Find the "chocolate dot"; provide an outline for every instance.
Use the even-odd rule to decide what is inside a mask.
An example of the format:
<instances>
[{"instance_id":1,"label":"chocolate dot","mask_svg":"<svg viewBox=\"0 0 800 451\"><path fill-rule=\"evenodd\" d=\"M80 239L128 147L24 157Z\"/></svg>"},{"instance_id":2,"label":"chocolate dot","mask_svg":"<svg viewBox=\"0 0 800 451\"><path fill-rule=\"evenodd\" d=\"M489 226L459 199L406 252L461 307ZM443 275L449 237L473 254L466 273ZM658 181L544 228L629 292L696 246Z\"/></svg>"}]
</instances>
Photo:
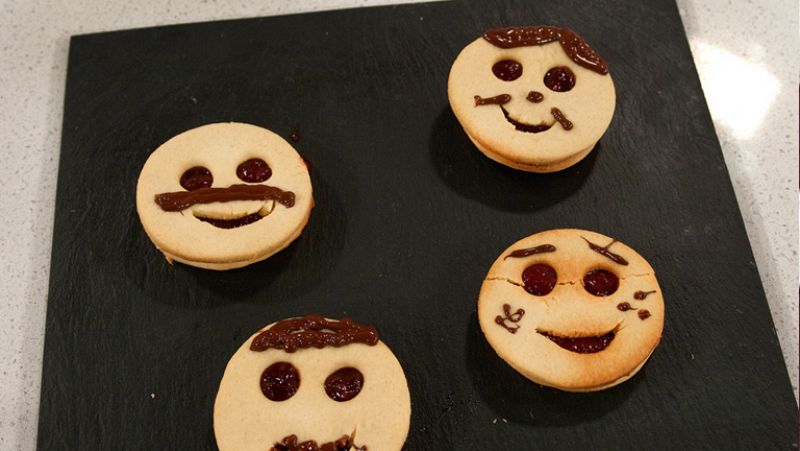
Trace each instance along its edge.
<instances>
[{"instance_id":1,"label":"chocolate dot","mask_svg":"<svg viewBox=\"0 0 800 451\"><path fill-rule=\"evenodd\" d=\"M601 269L597 269L587 272L583 279L583 284L586 291L596 296L607 296L613 294L617 289L619 285L619 280L616 275L608 271Z\"/></svg>"},{"instance_id":2,"label":"chocolate dot","mask_svg":"<svg viewBox=\"0 0 800 451\"><path fill-rule=\"evenodd\" d=\"M213 181L213 177L209 169L202 166L195 166L185 171L180 178L180 185L188 191L211 187Z\"/></svg>"},{"instance_id":3,"label":"chocolate dot","mask_svg":"<svg viewBox=\"0 0 800 451\"><path fill-rule=\"evenodd\" d=\"M496 63L492 66L492 70L495 76L500 79L506 81L513 81L519 78L522 74L523 70L522 66L519 62L512 60L503 60Z\"/></svg>"},{"instance_id":4,"label":"chocolate dot","mask_svg":"<svg viewBox=\"0 0 800 451\"><path fill-rule=\"evenodd\" d=\"M530 91L526 97L527 100L534 103L538 103L542 102L544 98L543 94L537 91Z\"/></svg>"},{"instance_id":5,"label":"chocolate dot","mask_svg":"<svg viewBox=\"0 0 800 451\"><path fill-rule=\"evenodd\" d=\"M650 311L642 309L644 310L639 310L638 315L641 320L644 320L650 317L651 316Z\"/></svg>"},{"instance_id":6,"label":"chocolate dot","mask_svg":"<svg viewBox=\"0 0 800 451\"><path fill-rule=\"evenodd\" d=\"M349 401L358 395L363 388L364 380L362 373L357 369L350 367L345 367L336 371L327 377L324 385L326 393L331 399L341 402Z\"/></svg>"},{"instance_id":7,"label":"chocolate dot","mask_svg":"<svg viewBox=\"0 0 800 451\"><path fill-rule=\"evenodd\" d=\"M271 169L265 161L257 158L253 158L241 163L237 168L237 176L243 181L251 183L258 183L263 182L270 178L272 174Z\"/></svg>"},{"instance_id":8,"label":"chocolate dot","mask_svg":"<svg viewBox=\"0 0 800 451\"><path fill-rule=\"evenodd\" d=\"M550 90L557 92L566 92L571 90L575 86L576 80L575 75L568 67L562 66L552 67L544 76L544 83Z\"/></svg>"},{"instance_id":9,"label":"chocolate dot","mask_svg":"<svg viewBox=\"0 0 800 451\"><path fill-rule=\"evenodd\" d=\"M624 312L633 309L630 304L631 303L625 302L623 302L619 304L618 303L617 307L619 310Z\"/></svg>"},{"instance_id":10,"label":"chocolate dot","mask_svg":"<svg viewBox=\"0 0 800 451\"><path fill-rule=\"evenodd\" d=\"M550 266L546 264L535 264L527 267L523 272L522 277L523 283L525 290L531 294L538 296L542 296L546 295L552 291L556 283L557 279L556 271Z\"/></svg>"},{"instance_id":11,"label":"chocolate dot","mask_svg":"<svg viewBox=\"0 0 800 451\"><path fill-rule=\"evenodd\" d=\"M300 382L300 377L297 369L291 363L285 362L277 362L266 368L262 374L260 382L261 391L267 398L273 401L284 401L290 398L296 393L299 388Z\"/></svg>"}]
</instances>

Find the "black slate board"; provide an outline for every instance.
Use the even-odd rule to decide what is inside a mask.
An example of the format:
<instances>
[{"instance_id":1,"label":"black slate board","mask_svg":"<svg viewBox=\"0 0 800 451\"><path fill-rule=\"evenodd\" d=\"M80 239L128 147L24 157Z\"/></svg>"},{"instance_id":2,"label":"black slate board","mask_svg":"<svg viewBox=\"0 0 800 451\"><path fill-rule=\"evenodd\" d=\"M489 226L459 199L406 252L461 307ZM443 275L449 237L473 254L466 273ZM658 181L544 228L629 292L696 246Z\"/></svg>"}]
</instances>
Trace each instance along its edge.
<instances>
[{"instance_id":1,"label":"black slate board","mask_svg":"<svg viewBox=\"0 0 800 451\"><path fill-rule=\"evenodd\" d=\"M414 405L407 450L527 449L796 448L797 409L749 244L675 5L670 1L588 3L561 0L532 2L460 2L355 10L125 31L73 37L70 48L47 321L38 449L214 449L211 406L227 359L250 333L276 319L314 311L336 317L346 313L377 326L405 368ZM509 368L488 346L477 325L475 302L482 278L494 258L514 240L542 229L584 227L616 237L638 250L656 267L667 304L663 342L641 373L621 386L594 395L567 394L532 384ZM242 121L261 125L287 136L296 125L302 138L295 146L310 163L317 205L302 237L279 255L243 270L219 273L168 265L143 234L134 207L135 181L146 158L161 142L186 129L216 121ZM616 116L597 150L575 167L553 175L523 174L492 163L473 148L448 107L445 84L450 65L460 49L489 27L541 23L567 25L579 31L610 62L618 93Z\"/></svg>"}]
</instances>

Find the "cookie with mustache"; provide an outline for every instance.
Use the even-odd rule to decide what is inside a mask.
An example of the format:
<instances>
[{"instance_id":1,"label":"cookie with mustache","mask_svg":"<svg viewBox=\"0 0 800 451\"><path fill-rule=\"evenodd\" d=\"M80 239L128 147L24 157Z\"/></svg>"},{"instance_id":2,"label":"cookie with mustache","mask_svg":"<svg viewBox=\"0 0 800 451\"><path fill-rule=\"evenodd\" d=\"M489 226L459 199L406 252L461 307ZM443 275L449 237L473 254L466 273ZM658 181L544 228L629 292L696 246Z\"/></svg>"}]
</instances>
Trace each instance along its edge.
<instances>
[{"instance_id":1,"label":"cookie with mustache","mask_svg":"<svg viewBox=\"0 0 800 451\"><path fill-rule=\"evenodd\" d=\"M597 391L620 384L638 372L659 344L664 320L664 301L654 270L643 257L625 244L595 232L575 229L560 229L537 233L515 243L500 255L490 269L482 285L478 302L479 323L487 340L501 358L516 370L534 382L567 391Z\"/></svg>"},{"instance_id":2,"label":"cookie with mustache","mask_svg":"<svg viewBox=\"0 0 800 451\"><path fill-rule=\"evenodd\" d=\"M253 334L231 358L224 372L214 406L214 431L219 451L363 450L376 451L399 451L403 447L410 425L410 396L402 367L388 347L382 342L375 327L345 318L336 321L315 314L278 321Z\"/></svg>"},{"instance_id":3,"label":"cookie with mustache","mask_svg":"<svg viewBox=\"0 0 800 451\"><path fill-rule=\"evenodd\" d=\"M451 69L448 84L448 96L453 112L476 147L491 159L516 169L532 172L554 172L572 166L588 155L609 126L615 109L615 88L606 61L579 36L569 29L550 26L533 26L489 30L461 51Z\"/></svg>"},{"instance_id":4,"label":"cookie with mustache","mask_svg":"<svg viewBox=\"0 0 800 451\"><path fill-rule=\"evenodd\" d=\"M168 260L208 269L224 270L242 267L263 260L283 249L299 236L307 223L313 204L311 180L305 162L290 144L275 133L257 126L241 123L214 123L189 130L170 139L155 150L144 164L138 180L136 200L139 217L147 235Z\"/></svg>"}]
</instances>

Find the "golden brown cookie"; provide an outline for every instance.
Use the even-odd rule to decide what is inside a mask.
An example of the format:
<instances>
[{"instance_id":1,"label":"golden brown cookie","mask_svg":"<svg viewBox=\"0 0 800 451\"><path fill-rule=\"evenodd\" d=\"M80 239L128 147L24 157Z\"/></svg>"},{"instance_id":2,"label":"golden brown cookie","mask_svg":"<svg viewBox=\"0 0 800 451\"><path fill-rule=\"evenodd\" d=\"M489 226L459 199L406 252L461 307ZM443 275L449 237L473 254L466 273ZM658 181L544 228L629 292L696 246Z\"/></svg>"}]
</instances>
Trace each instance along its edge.
<instances>
[{"instance_id":1,"label":"golden brown cookie","mask_svg":"<svg viewBox=\"0 0 800 451\"><path fill-rule=\"evenodd\" d=\"M569 29L549 26L535 26L490 30L463 49L453 64L448 81L448 95L452 110L470 138L486 156L507 166L530 172L554 172L576 164L590 152L609 126L615 107L615 88L606 63L583 39Z\"/></svg>"},{"instance_id":2,"label":"golden brown cookie","mask_svg":"<svg viewBox=\"0 0 800 451\"><path fill-rule=\"evenodd\" d=\"M623 243L597 233L578 229L557 229L538 233L518 241L501 254L491 267L482 286L478 302L478 316L482 331L498 355L520 373L535 382L567 391L593 391L605 389L623 382L638 372L660 341L664 318L663 298L653 269L644 258Z\"/></svg>"},{"instance_id":3,"label":"golden brown cookie","mask_svg":"<svg viewBox=\"0 0 800 451\"><path fill-rule=\"evenodd\" d=\"M188 130L164 143L151 154L141 171L137 186L137 210L144 229L151 240L170 262L174 260L202 268L223 270L241 267L264 259L283 249L299 236L308 221L313 204L311 181L304 161L290 144L273 132L253 125L240 123L215 123Z\"/></svg>"},{"instance_id":4,"label":"golden brown cookie","mask_svg":"<svg viewBox=\"0 0 800 451\"><path fill-rule=\"evenodd\" d=\"M393 353L380 341L376 328L344 318L340 321L323 318L317 314L272 323L249 338L230 359L219 387L214 409L214 431L220 451L254 451L308 449L390 451L400 451L407 436L410 422L410 397L403 370Z\"/></svg>"}]
</instances>

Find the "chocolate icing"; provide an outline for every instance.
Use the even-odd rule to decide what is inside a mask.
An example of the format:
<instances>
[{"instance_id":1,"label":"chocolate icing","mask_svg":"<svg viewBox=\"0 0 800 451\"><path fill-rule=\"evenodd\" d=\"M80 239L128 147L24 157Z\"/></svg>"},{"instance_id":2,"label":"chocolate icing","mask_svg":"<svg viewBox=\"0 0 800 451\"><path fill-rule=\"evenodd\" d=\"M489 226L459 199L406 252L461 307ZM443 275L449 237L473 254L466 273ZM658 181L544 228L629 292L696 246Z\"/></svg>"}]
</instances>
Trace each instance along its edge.
<instances>
[{"instance_id":1,"label":"chocolate icing","mask_svg":"<svg viewBox=\"0 0 800 451\"><path fill-rule=\"evenodd\" d=\"M576 64L605 76L608 72L607 62L596 52L591 48L587 42L573 31L567 28L561 28L553 26L531 26L529 27L513 27L487 30L482 37L488 42L497 47L505 49L527 46L542 45L558 41L564 51Z\"/></svg>"},{"instance_id":2,"label":"chocolate icing","mask_svg":"<svg viewBox=\"0 0 800 451\"><path fill-rule=\"evenodd\" d=\"M543 94L537 91L530 91L526 97L527 100L534 103L538 103L542 102L544 98Z\"/></svg>"},{"instance_id":3,"label":"chocolate icing","mask_svg":"<svg viewBox=\"0 0 800 451\"><path fill-rule=\"evenodd\" d=\"M636 310L627 302L623 302L617 305L618 310L622 311L623 312L631 310Z\"/></svg>"},{"instance_id":4,"label":"chocolate icing","mask_svg":"<svg viewBox=\"0 0 800 451\"><path fill-rule=\"evenodd\" d=\"M508 304L504 304L503 307L504 316L497 315L495 319L495 323L505 328L509 333L515 334L520 327L518 324L516 327L511 327L506 324L505 321L509 321L513 323L518 323L524 315L525 311L521 308L512 314L510 310L511 306Z\"/></svg>"},{"instance_id":5,"label":"chocolate icing","mask_svg":"<svg viewBox=\"0 0 800 451\"><path fill-rule=\"evenodd\" d=\"M502 105L507 103L511 100L511 96L508 94L501 94L496 96L487 98L482 98L476 94L474 97L475 102L475 106L494 104L497 105Z\"/></svg>"},{"instance_id":6,"label":"chocolate icing","mask_svg":"<svg viewBox=\"0 0 800 451\"><path fill-rule=\"evenodd\" d=\"M628 263L623 257L608 250L617 240L612 240L606 247L602 247L591 242L584 237L582 237L588 244L591 249L596 252L604 256L621 265L628 265Z\"/></svg>"},{"instance_id":7,"label":"chocolate icing","mask_svg":"<svg viewBox=\"0 0 800 451\"><path fill-rule=\"evenodd\" d=\"M307 316L288 319L280 321L256 336L251 343L250 350L259 352L271 348L282 349L287 352L292 353L301 348L323 348L327 346L340 347L352 343L377 344L379 340L379 334L373 326L356 322L348 317L344 317L339 321L326 319L320 315L307 315Z\"/></svg>"},{"instance_id":8,"label":"chocolate icing","mask_svg":"<svg viewBox=\"0 0 800 451\"><path fill-rule=\"evenodd\" d=\"M191 191L185 191L157 194L154 201L165 211L174 212L183 210L196 204L202 204L216 202L224 202L240 200L274 200L290 208L295 204L295 194L275 187L264 185L254 185L236 184L226 188L202 188Z\"/></svg>"},{"instance_id":9,"label":"chocolate icing","mask_svg":"<svg viewBox=\"0 0 800 451\"><path fill-rule=\"evenodd\" d=\"M559 109L555 107L551 108L551 113L563 128L563 129L568 131L572 129L573 125Z\"/></svg>"},{"instance_id":10,"label":"chocolate icing","mask_svg":"<svg viewBox=\"0 0 800 451\"><path fill-rule=\"evenodd\" d=\"M648 292L642 291L638 291L634 293L634 299L639 300L644 300L647 296L657 292L654 290L650 291L646 291Z\"/></svg>"},{"instance_id":11,"label":"chocolate icing","mask_svg":"<svg viewBox=\"0 0 800 451\"><path fill-rule=\"evenodd\" d=\"M639 309L638 315L641 320L644 320L650 317L651 315L649 311L644 309L640 310Z\"/></svg>"},{"instance_id":12,"label":"chocolate icing","mask_svg":"<svg viewBox=\"0 0 800 451\"><path fill-rule=\"evenodd\" d=\"M352 443L349 435L344 435L335 441L323 443L320 447L316 442L312 440L302 442L298 442L298 437L293 434L283 438L281 442L275 444L269 451L346 451L350 450L355 451L368 451L366 446L359 447Z\"/></svg>"},{"instance_id":13,"label":"chocolate icing","mask_svg":"<svg viewBox=\"0 0 800 451\"><path fill-rule=\"evenodd\" d=\"M515 250L508 254L504 259L511 258L523 258L535 254L555 252L556 251L556 247L550 244L544 244L533 247L522 249Z\"/></svg>"}]
</instances>

